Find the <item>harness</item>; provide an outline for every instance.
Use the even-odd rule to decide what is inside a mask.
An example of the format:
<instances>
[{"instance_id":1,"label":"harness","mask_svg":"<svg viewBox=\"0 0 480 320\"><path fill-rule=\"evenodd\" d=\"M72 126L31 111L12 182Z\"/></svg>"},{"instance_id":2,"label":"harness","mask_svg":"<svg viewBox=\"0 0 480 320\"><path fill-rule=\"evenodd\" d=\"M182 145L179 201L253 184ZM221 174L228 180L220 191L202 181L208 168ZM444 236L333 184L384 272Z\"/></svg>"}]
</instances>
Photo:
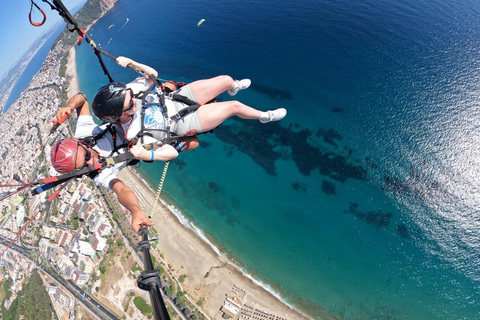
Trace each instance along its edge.
<instances>
[{"instance_id":1,"label":"harness","mask_svg":"<svg viewBox=\"0 0 480 320\"><path fill-rule=\"evenodd\" d=\"M141 126L140 130L132 140L133 144L137 143L139 139L143 143L143 136L149 136L153 137L152 131L163 131L166 133L167 137L161 141L164 144L172 144L183 138L185 136L173 135L170 129L170 120L177 120L187 115L196 111L200 106L198 103L180 94L174 92L173 90L159 82L159 79L155 78L152 85L146 90L141 92L134 97L142 100L141 120ZM153 106L159 106L162 110L165 120L166 129L161 129L145 128L145 113L146 109ZM168 114L168 110L165 103L165 97L166 95L173 100L187 105L187 107L180 109L175 114L171 115ZM158 98L159 103L154 102L152 103L146 103L145 100L149 94L155 94ZM184 82L167 81L174 85L178 89L184 86ZM150 93L154 88L156 89L156 93ZM210 103L216 100L214 99L207 103Z\"/></svg>"},{"instance_id":2,"label":"harness","mask_svg":"<svg viewBox=\"0 0 480 320\"><path fill-rule=\"evenodd\" d=\"M94 136L90 136L78 139L86 143L91 147L94 147L97 143L97 141L104 137L106 133L110 133L112 137L113 143L113 149L109 156L110 158L114 153L118 153L120 149L128 147L128 144L122 144L118 146L117 145L117 138L116 127L111 123L109 123L103 131L98 134Z\"/></svg>"}]
</instances>

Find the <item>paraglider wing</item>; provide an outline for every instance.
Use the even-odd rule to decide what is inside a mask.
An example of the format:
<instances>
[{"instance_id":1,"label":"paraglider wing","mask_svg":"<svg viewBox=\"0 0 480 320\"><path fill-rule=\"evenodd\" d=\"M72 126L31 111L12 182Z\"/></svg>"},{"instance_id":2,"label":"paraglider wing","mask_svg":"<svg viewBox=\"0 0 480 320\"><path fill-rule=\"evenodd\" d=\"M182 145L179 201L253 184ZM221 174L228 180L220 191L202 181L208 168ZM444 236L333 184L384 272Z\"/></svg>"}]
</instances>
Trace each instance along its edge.
<instances>
[{"instance_id":1,"label":"paraglider wing","mask_svg":"<svg viewBox=\"0 0 480 320\"><path fill-rule=\"evenodd\" d=\"M109 29L115 25L113 24L109 26L108 29Z\"/></svg>"},{"instance_id":2,"label":"paraglider wing","mask_svg":"<svg viewBox=\"0 0 480 320\"><path fill-rule=\"evenodd\" d=\"M197 27L199 27L205 20L206 19L202 19L197 23Z\"/></svg>"}]
</instances>

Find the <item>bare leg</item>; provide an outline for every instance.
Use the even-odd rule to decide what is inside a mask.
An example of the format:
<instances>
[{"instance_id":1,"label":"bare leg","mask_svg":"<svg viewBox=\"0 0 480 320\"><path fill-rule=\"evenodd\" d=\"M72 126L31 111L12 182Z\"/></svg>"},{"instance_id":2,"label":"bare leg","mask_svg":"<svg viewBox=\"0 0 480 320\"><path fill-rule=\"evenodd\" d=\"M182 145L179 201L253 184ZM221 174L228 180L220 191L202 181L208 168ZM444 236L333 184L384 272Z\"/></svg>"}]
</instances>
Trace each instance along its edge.
<instances>
[{"instance_id":1,"label":"bare leg","mask_svg":"<svg viewBox=\"0 0 480 320\"><path fill-rule=\"evenodd\" d=\"M227 119L233 116L237 116L243 119L260 119L261 112L238 101L224 101L226 102L221 102L202 105L197 111L201 127L204 132L211 130L215 128L222 123Z\"/></svg>"},{"instance_id":2,"label":"bare leg","mask_svg":"<svg viewBox=\"0 0 480 320\"><path fill-rule=\"evenodd\" d=\"M225 91L233 89L234 85L234 80L229 76L223 75L208 79L195 81L189 84L193 94L198 104L202 105L213 99Z\"/></svg>"}]
</instances>

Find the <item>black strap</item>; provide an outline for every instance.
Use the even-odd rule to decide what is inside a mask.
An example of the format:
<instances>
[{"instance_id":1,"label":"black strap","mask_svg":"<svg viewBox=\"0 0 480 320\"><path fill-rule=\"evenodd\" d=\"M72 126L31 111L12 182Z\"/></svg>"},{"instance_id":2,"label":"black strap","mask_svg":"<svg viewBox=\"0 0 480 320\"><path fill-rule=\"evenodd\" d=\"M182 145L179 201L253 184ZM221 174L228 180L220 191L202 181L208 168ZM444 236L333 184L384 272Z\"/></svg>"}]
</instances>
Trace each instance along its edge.
<instances>
[{"instance_id":1,"label":"black strap","mask_svg":"<svg viewBox=\"0 0 480 320\"><path fill-rule=\"evenodd\" d=\"M102 52L96 47L94 47L94 52L98 59L104 73L109 78L109 82L114 82L114 80L111 76L109 72L104 63L100 53Z\"/></svg>"},{"instance_id":2,"label":"black strap","mask_svg":"<svg viewBox=\"0 0 480 320\"><path fill-rule=\"evenodd\" d=\"M201 106L197 104L194 104L180 110L175 114L170 117L171 120L177 120L184 116L195 111Z\"/></svg>"},{"instance_id":3,"label":"black strap","mask_svg":"<svg viewBox=\"0 0 480 320\"><path fill-rule=\"evenodd\" d=\"M78 169L62 175L40 179L34 182L33 185L43 184L31 191L32 195L35 195L50 189L60 184L67 182L72 179L80 177L86 175L93 175L94 176L99 173L104 169L112 166L122 162L128 161L134 159L132 154L128 150L126 152L113 157L103 158L97 163L91 166L83 168Z\"/></svg>"},{"instance_id":4,"label":"black strap","mask_svg":"<svg viewBox=\"0 0 480 320\"><path fill-rule=\"evenodd\" d=\"M111 129L112 125L113 124L108 124L106 128L101 132L98 134L94 136L90 136L78 139L82 141L83 141L89 145L91 147L95 146L96 145L98 140L99 140L108 132L112 133ZM113 138L113 133L112 136Z\"/></svg>"}]
</instances>

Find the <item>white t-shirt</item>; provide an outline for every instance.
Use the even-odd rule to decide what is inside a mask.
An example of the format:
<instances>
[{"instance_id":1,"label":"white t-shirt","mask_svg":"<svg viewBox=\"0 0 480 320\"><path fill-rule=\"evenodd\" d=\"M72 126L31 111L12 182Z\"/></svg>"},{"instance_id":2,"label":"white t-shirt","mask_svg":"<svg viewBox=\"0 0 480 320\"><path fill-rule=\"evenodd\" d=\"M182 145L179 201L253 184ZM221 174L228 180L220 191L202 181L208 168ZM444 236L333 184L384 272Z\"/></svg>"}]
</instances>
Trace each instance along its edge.
<instances>
[{"instance_id":1,"label":"white t-shirt","mask_svg":"<svg viewBox=\"0 0 480 320\"><path fill-rule=\"evenodd\" d=\"M74 138L78 139L97 135L105 130L107 125L98 126L94 121L92 115L82 115L77 118L76 129ZM94 177L93 182L97 185L101 186L107 189L110 189L110 183L127 164L127 162L123 162L104 169ZM108 131L103 137L99 139L93 149L97 151L101 157L108 157L111 153L113 149L113 139L111 134ZM123 134L122 132L118 132L117 137L117 146L118 146L124 143ZM116 128L117 131L122 129Z\"/></svg>"},{"instance_id":2,"label":"white t-shirt","mask_svg":"<svg viewBox=\"0 0 480 320\"><path fill-rule=\"evenodd\" d=\"M175 124L173 121L167 120L165 118L162 107L158 105L152 105L145 109L145 117L144 121L145 129L154 135L152 137L148 136L144 136L144 143L151 143L162 140L167 137L166 128L166 121L170 121L171 130L173 130ZM139 106L139 110L134 114L132 120L121 125L125 133L125 138L129 141L136 137L142 126L141 121L141 114L142 106ZM132 90L135 94L147 90L150 86L144 77L139 77L125 86ZM165 99L165 105L167 106L168 112L173 114L177 112L177 107L174 101L170 97L166 96ZM159 99L156 94L156 89L154 88L151 94L148 94L145 100L146 104L153 103L159 103ZM142 103L138 99L137 103Z\"/></svg>"}]
</instances>

